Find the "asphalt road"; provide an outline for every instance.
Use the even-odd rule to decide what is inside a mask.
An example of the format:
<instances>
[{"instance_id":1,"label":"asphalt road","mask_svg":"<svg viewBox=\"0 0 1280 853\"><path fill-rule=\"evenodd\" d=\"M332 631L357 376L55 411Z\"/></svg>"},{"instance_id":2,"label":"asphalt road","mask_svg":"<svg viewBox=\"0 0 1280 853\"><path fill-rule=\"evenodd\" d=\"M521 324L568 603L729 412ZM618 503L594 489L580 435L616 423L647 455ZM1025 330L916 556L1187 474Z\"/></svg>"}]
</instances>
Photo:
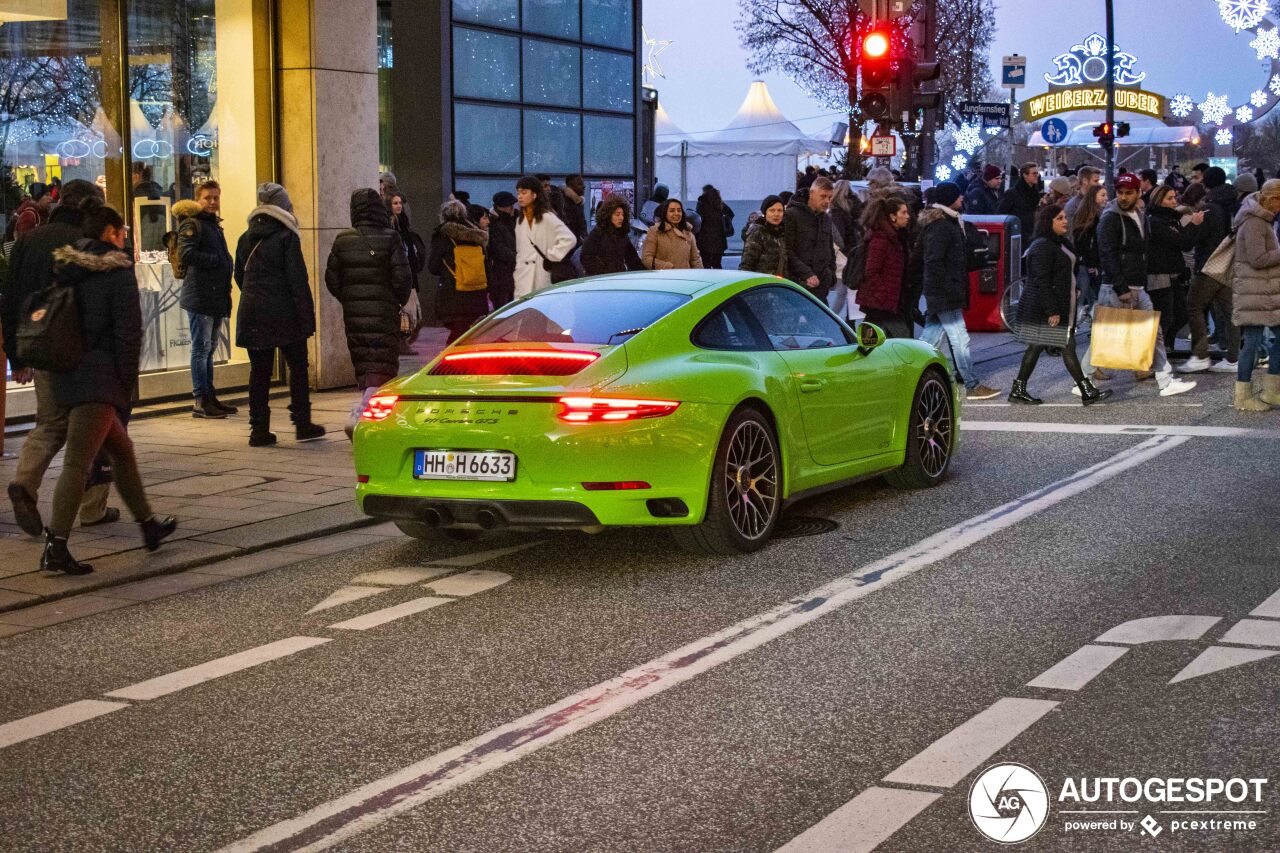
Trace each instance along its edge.
<instances>
[{"instance_id":1,"label":"asphalt road","mask_svg":"<svg viewBox=\"0 0 1280 853\"><path fill-rule=\"evenodd\" d=\"M970 817L970 786L993 764L1022 763L1046 783L1048 808L1005 801L1001 833L1018 819L1043 824L1024 849L1280 850L1280 654L1280 583L1280 414L1249 419L1223 409L1228 376L1168 402L1123 378L1118 403L1101 409L968 406L966 440L948 481L930 492L902 493L876 482L806 502L792 512L839 523L831 533L781 540L759 554L731 561L684 556L654 531L500 536L474 544L392 540L0 641L0 850L13 851L286 849L494 851L733 851L997 849ZM1066 779L1263 778L1258 799L1204 803L1059 801ZM102 716L32 735L50 710L114 702ZM186 680L161 677L266 646L277 659L215 666ZM1189 820L1253 820L1253 829L1174 829ZM1037 390L1070 403L1062 376L1047 370ZM1192 661L1237 663L1170 684ZM1133 829L1067 829L1071 821L1130 821ZM1028 686L1086 645L1071 672ZM1171 615L1209 618L1147 623L1106 635L1131 620ZM350 601L308 613L340 590ZM1158 831L1154 840L1138 823L1150 815Z\"/></svg>"}]
</instances>

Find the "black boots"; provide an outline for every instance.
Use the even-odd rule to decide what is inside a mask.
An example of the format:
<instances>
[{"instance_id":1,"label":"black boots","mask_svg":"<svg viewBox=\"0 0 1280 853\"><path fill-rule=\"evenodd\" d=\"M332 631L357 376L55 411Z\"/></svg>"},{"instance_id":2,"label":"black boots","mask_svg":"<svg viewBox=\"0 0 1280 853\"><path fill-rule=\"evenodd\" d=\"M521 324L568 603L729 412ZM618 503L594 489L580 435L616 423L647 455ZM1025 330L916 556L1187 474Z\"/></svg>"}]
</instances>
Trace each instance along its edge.
<instances>
[{"instance_id":1,"label":"black boots","mask_svg":"<svg viewBox=\"0 0 1280 853\"><path fill-rule=\"evenodd\" d=\"M297 441L302 442L316 440L322 438L326 433L325 428L308 420L308 421L296 424L295 429L295 436Z\"/></svg>"},{"instance_id":2,"label":"black boots","mask_svg":"<svg viewBox=\"0 0 1280 853\"><path fill-rule=\"evenodd\" d=\"M1035 397L1030 394L1027 389L1027 383L1023 380L1013 380L1012 387L1007 399L1011 403L1038 405L1044 401Z\"/></svg>"},{"instance_id":3,"label":"black boots","mask_svg":"<svg viewBox=\"0 0 1280 853\"><path fill-rule=\"evenodd\" d=\"M48 571L60 571L70 575L82 576L92 573L93 569L90 564L77 562L69 552L66 538L56 538L51 529L44 529L45 545L40 564L41 570Z\"/></svg>"},{"instance_id":4,"label":"black boots","mask_svg":"<svg viewBox=\"0 0 1280 853\"><path fill-rule=\"evenodd\" d=\"M265 427L260 428L255 426L251 429L251 433L249 439L249 446L254 447L266 447L275 445L277 442L277 436Z\"/></svg>"},{"instance_id":5,"label":"black boots","mask_svg":"<svg viewBox=\"0 0 1280 853\"><path fill-rule=\"evenodd\" d=\"M146 549L151 552L157 550L164 539L174 532L177 526L177 519L171 516L159 520L155 515L139 523L143 536Z\"/></svg>"},{"instance_id":6,"label":"black boots","mask_svg":"<svg viewBox=\"0 0 1280 853\"><path fill-rule=\"evenodd\" d=\"M17 483L10 483L8 487L8 495L12 503L16 522L25 533L32 536L39 536L44 529L37 503L34 497L23 487Z\"/></svg>"},{"instance_id":7,"label":"black boots","mask_svg":"<svg viewBox=\"0 0 1280 853\"><path fill-rule=\"evenodd\" d=\"M209 395L209 399L213 406L215 408L227 415L233 415L238 412L238 408L224 403L219 400L215 391L211 391Z\"/></svg>"},{"instance_id":8,"label":"black boots","mask_svg":"<svg viewBox=\"0 0 1280 853\"><path fill-rule=\"evenodd\" d=\"M1100 390L1094 385L1090 379L1084 378L1078 384L1081 394L1082 402L1084 406L1089 406L1104 401L1114 393L1110 390Z\"/></svg>"},{"instance_id":9,"label":"black boots","mask_svg":"<svg viewBox=\"0 0 1280 853\"><path fill-rule=\"evenodd\" d=\"M192 414L193 418L216 419L225 419L228 413L216 405L212 395L206 395L196 399L194 404Z\"/></svg>"}]
</instances>

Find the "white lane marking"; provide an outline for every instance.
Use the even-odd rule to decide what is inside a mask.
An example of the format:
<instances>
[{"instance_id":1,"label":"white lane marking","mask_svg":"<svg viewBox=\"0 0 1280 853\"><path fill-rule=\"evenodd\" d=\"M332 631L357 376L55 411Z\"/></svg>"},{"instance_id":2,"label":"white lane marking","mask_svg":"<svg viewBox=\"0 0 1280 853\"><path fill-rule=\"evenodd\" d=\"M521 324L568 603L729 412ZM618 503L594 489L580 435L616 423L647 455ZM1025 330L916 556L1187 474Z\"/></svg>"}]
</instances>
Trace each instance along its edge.
<instances>
[{"instance_id":1,"label":"white lane marking","mask_svg":"<svg viewBox=\"0 0 1280 853\"><path fill-rule=\"evenodd\" d=\"M1078 691L1128 651L1126 647L1110 646L1085 645L1028 683L1027 687L1061 690Z\"/></svg>"},{"instance_id":2,"label":"white lane marking","mask_svg":"<svg viewBox=\"0 0 1280 853\"><path fill-rule=\"evenodd\" d=\"M128 703L93 700L82 700L22 718L0 725L0 749L125 708L132 707Z\"/></svg>"},{"instance_id":3,"label":"white lane marking","mask_svg":"<svg viewBox=\"0 0 1280 853\"><path fill-rule=\"evenodd\" d=\"M1058 433L1112 435L1167 436L1222 438L1249 438L1280 439L1280 431L1272 430L1200 426L1156 425L1119 425L1072 423L987 421L965 420L962 426L963 431L1007 432L1020 433Z\"/></svg>"},{"instance_id":4,"label":"white lane marking","mask_svg":"<svg viewBox=\"0 0 1280 853\"><path fill-rule=\"evenodd\" d=\"M1056 701L1016 698L1002 698L944 735L884 778L884 782L943 788L948 788L956 784L1060 703Z\"/></svg>"},{"instance_id":5,"label":"white lane marking","mask_svg":"<svg viewBox=\"0 0 1280 853\"><path fill-rule=\"evenodd\" d=\"M1273 657L1280 652L1259 649L1233 648L1214 646L1204 651L1167 683L1173 684L1214 673L1222 670Z\"/></svg>"},{"instance_id":6,"label":"white lane marking","mask_svg":"<svg viewBox=\"0 0 1280 853\"><path fill-rule=\"evenodd\" d=\"M109 697L142 701L158 698L217 678L248 669L330 642L332 638L322 638L298 636L277 641L191 667L183 669L103 694Z\"/></svg>"},{"instance_id":7,"label":"white lane marking","mask_svg":"<svg viewBox=\"0 0 1280 853\"><path fill-rule=\"evenodd\" d=\"M414 615L455 600L451 598L422 597L327 626L331 629L346 630L367 630L403 618Z\"/></svg>"},{"instance_id":8,"label":"white lane marking","mask_svg":"<svg viewBox=\"0 0 1280 853\"><path fill-rule=\"evenodd\" d=\"M511 576L501 572L482 570L474 570L435 581L423 585L436 595L463 597L470 596L505 584L512 580Z\"/></svg>"},{"instance_id":9,"label":"white lane marking","mask_svg":"<svg viewBox=\"0 0 1280 853\"><path fill-rule=\"evenodd\" d=\"M778 849L778 853L868 853L939 798L940 794L910 790L873 787L864 791L840 808L806 831Z\"/></svg>"},{"instance_id":10,"label":"white lane marking","mask_svg":"<svg viewBox=\"0 0 1280 853\"><path fill-rule=\"evenodd\" d=\"M514 546L462 555L455 557L437 560L428 560L429 565L436 566L446 566L456 568L468 568L490 560L517 553L543 544L543 540L537 540Z\"/></svg>"},{"instance_id":11,"label":"white lane marking","mask_svg":"<svg viewBox=\"0 0 1280 853\"><path fill-rule=\"evenodd\" d=\"M1245 645L1280 647L1280 622L1254 619L1245 619L1232 626L1218 642Z\"/></svg>"},{"instance_id":12,"label":"white lane marking","mask_svg":"<svg viewBox=\"0 0 1280 853\"><path fill-rule=\"evenodd\" d=\"M1109 630L1097 638L1097 642L1131 645L1167 641L1193 641L1199 639L1221 620L1220 617L1183 615L1165 615L1130 620Z\"/></svg>"},{"instance_id":13,"label":"white lane marking","mask_svg":"<svg viewBox=\"0 0 1280 853\"><path fill-rule=\"evenodd\" d=\"M255 851L265 848L322 850L575 733L785 635L817 619L946 558L1020 522L1137 467L1187 442L1186 438L1158 437L1142 442L1092 466L936 534L770 610L747 619L491 731L369 783L345 795L319 805L297 817L271 825L227 847L224 851Z\"/></svg>"},{"instance_id":14,"label":"white lane marking","mask_svg":"<svg viewBox=\"0 0 1280 853\"><path fill-rule=\"evenodd\" d=\"M307 615L319 612L390 591L389 587L377 587L349 585L340 588L314 607L307 611Z\"/></svg>"},{"instance_id":15,"label":"white lane marking","mask_svg":"<svg viewBox=\"0 0 1280 853\"><path fill-rule=\"evenodd\" d=\"M404 586L429 580L453 570L447 567L433 568L401 567L364 573L353 578L352 582L358 584L367 584L389 586Z\"/></svg>"},{"instance_id":16,"label":"white lane marking","mask_svg":"<svg viewBox=\"0 0 1280 853\"><path fill-rule=\"evenodd\" d=\"M1280 590L1278 590L1251 612L1251 616L1266 618L1271 618L1280 619Z\"/></svg>"},{"instance_id":17,"label":"white lane marking","mask_svg":"<svg viewBox=\"0 0 1280 853\"><path fill-rule=\"evenodd\" d=\"M1134 402L1140 402L1144 408L1204 408L1204 403L1157 403L1144 399L1130 401ZM1023 404L978 402L966 402L965 408L1008 408L1021 407ZM1051 408L1065 408L1082 409L1082 404L1078 401L1071 403L1044 403L1036 405L1036 409ZM1116 400L1111 405L1127 401Z\"/></svg>"}]
</instances>

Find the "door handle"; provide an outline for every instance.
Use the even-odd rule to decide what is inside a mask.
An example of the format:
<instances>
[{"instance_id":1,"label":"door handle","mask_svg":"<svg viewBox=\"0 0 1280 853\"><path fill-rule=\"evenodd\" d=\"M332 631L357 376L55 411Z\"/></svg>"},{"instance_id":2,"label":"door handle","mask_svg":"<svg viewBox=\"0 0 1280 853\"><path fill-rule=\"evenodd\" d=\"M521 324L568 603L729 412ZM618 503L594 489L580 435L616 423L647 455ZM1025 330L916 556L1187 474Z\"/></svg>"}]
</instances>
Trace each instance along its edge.
<instances>
[{"instance_id":1,"label":"door handle","mask_svg":"<svg viewBox=\"0 0 1280 853\"><path fill-rule=\"evenodd\" d=\"M800 391L806 393L813 393L822 389L826 384L824 380L815 378L807 378L801 380L799 384Z\"/></svg>"}]
</instances>

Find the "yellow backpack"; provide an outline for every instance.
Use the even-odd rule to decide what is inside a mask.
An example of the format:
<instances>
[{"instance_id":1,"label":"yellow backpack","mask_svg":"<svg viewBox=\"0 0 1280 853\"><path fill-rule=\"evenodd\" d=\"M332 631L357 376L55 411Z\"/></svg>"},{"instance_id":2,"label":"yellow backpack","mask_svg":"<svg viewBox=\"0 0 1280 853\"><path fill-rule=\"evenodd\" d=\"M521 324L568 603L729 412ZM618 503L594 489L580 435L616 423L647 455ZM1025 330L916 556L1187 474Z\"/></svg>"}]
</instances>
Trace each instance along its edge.
<instances>
[{"instance_id":1,"label":"yellow backpack","mask_svg":"<svg viewBox=\"0 0 1280 853\"><path fill-rule=\"evenodd\" d=\"M454 241L454 268L446 266L454 277L455 289L460 292L473 292L487 289L487 276L485 266L485 257L483 248L476 245L459 245Z\"/></svg>"}]
</instances>

